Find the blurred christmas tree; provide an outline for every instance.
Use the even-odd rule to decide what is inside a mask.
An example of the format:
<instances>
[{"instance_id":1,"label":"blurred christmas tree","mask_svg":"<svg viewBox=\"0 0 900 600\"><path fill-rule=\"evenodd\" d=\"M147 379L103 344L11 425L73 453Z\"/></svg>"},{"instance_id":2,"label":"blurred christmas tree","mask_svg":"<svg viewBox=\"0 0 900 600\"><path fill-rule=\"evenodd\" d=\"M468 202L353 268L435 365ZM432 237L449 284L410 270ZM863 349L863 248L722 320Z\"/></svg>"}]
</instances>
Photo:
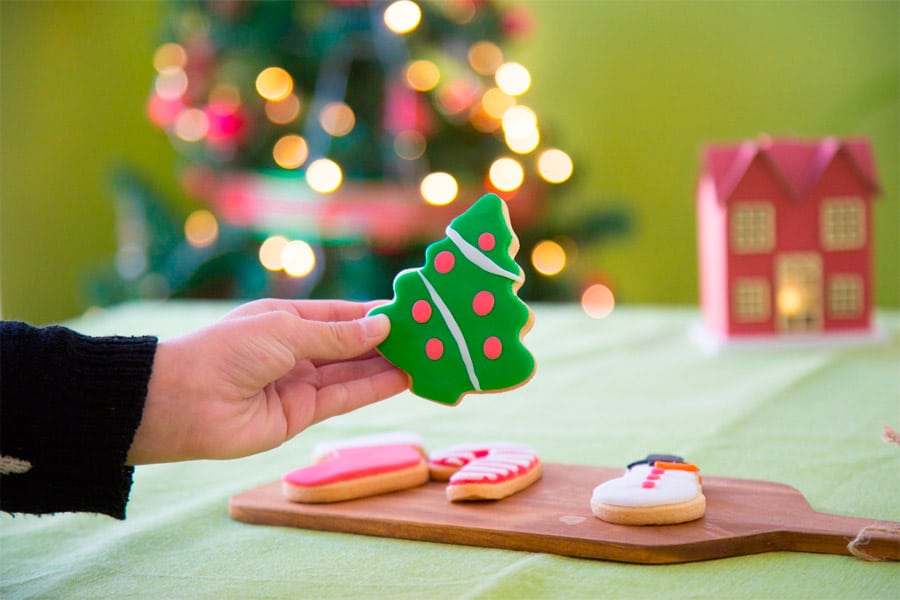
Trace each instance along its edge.
<instances>
[{"instance_id":1,"label":"blurred christmas tree","mask_svg":"<svg viewBox=\"0 0 900 600\"><path fill-rule=\"evenodd\" d=\"M423 246L442 236L445 225L488 190L508 200L513 224L522 241L524 258L546 249L548 189L571 178L573 162L564 151L545 145L535 112L522 100L532 83L527 68L504 57L503 42L529 29L530 17L524 9L481 0L394 1L335 0L259 1L174 1L166 21L165 40L152 57L156 75L148 106L149 119L166 132L186 162L181 172L185 192L210 208L190 214L184 224L186 242L168 233L175 218L158 218L151 191L126 178L119 216L143 214L147 237L170 247L154 264L145 259L141 279L150 273L164 295L390 297L392 276L402 268L420 264ZM566 297L572 290L554 292L545 280L523 290L523 296ZM580 224L584 234L622 226L602 217ZM529 267L547 275L539 255ZM550 259L566 249L551 240ZM188 247L199 250L188 260Z\"/></svg>"}]
</instances>

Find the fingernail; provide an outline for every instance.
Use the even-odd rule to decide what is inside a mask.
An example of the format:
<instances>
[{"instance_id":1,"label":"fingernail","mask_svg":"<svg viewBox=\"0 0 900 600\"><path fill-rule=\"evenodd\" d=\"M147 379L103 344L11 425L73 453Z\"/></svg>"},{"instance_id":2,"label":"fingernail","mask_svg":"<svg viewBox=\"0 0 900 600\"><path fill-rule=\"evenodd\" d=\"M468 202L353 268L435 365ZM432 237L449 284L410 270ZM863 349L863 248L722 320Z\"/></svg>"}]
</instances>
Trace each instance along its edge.
<instances>
[{"instance_id":1,"label":"fingernail","mask_svg":"<svg viewBox=\"0 0 900 600\"><path fill-rule=\"evenodd\" d=\"M382 337L386 335L390 327L390 320L385 314L377 314L364 317L362 320L363 327L365 332L368 337Z\"/></svg>"}]
</instances>

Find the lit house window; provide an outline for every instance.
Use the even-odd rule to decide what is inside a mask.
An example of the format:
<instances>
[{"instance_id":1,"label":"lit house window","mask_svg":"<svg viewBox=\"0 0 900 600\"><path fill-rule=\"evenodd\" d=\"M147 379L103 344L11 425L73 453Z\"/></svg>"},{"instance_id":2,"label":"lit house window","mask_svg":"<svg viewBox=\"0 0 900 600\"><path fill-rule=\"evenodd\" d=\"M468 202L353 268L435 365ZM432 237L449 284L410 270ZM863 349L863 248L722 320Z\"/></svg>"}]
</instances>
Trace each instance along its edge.
<instances>
[{"instance_id":1,"label":"lit house window","mask_svg":"<svg viewBox=\"0 0 900 600\"><path fill-rule=\"evenodd\" d=\"M866 241L865 220L865 211L863 202L857 198L836 198L823 201L821 211L821 240L823 247L827 250L849 250L861 248Z\"/></svg>"},{"instance_id":2,"label":"lit house window","mask_svg":"<svg viewBox=\"0 0 900 600\"><path fill-rule=\"evenodd\" d=\"M735 280L733 287L732 306L735 321L746 323L767 321L770 315L770 286L766 279L759 278L744 278Z\"/></svg>"},{"instance_id":3,"label":"lit house window","mask_svg":"<svg viewBox=\"0 0 900 600\"><path fill-rule=\"evenodd\" d=\"M732 250L737 253L759 253L771 251L774 247L775 235L775 216L773 207L767 202L741 202L733 205L730 215L730 238Z\"/></svg>"},{"instance_id":4,"label":"lit house window","mask_svg":"<svg viewBox=\"0 0 900 600\"><path fill-rule=\"evenodd\" d=\"M828 309L831 316L835 318L852 318L860 316L863 311L863 283L862 278L856 275L836 275L829 278L828 289Z\"/></svg>"},{"instance_id":5,"label":"lit house window","mask_svg":"<svg viewBox=\"0 0 900 600\"><path fill-rule=\"evenodd\" d=\"M775 298L778 330L788 332L805 332L821 330L823 323L823 294L822 259L818 253L784 253L775 258Z\"/></svg>"}]
</instances>

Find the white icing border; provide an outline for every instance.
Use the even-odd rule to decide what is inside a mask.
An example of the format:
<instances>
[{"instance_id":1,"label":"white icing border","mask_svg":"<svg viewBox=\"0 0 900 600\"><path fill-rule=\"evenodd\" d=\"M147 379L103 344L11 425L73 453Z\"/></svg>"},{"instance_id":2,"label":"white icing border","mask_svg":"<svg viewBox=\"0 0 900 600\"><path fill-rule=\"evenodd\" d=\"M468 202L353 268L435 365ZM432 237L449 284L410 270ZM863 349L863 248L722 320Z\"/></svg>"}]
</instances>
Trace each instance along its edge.
<instances>
[{"instance_id":1,"label":"white icing border","mask_svg":"<svg viewBox=\"0 0 900 600\"><path fill-rule=\"evenodd\" d=\"M354 437L321 441L314 446L312 453L313 462L319 462L335 450L360 447L391 445L411 445L420 448L424 448L424 439L419 433L412 431L393 431L389 432L363 435Z\"/></svg>"}]
</instances>

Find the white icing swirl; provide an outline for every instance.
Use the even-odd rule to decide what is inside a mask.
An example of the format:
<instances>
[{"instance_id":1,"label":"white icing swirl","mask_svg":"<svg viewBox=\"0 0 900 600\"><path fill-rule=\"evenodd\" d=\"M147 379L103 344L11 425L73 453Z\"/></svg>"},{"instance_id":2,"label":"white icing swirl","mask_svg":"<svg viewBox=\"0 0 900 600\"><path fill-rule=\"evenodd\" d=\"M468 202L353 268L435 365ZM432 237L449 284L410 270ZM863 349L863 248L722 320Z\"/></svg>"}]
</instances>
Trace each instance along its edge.
<instances>
[{"instance_id":1,"label":"white icing swirl","mask_svg":"<svg viewBox=\"0 0 900 600\"><path fill-rule=\"evenodd\" d=\"M421 271L416 271L422 280L434 304L438 309L454 340L457 345L469 379L475 391L481 391L480 383L475 372L473 360L470 354L462 331L449 308L432 285Z\"/></svg>"},{"instance_id":2,"label":"white icing swirl","mask_svg":"<svg viewBox=\"0 0 900 600\"><path fill-rule=\"evenodd\" d=\"M480 250L476 247L468 242L456 231L452 227L448 225L445 231L446 235L457 247L468 260L483 270L489 273L510 279L517 282L522 282L523 280L521 273L515 273L508 271L496 263Z\"/></svg>"}]
</instances>

